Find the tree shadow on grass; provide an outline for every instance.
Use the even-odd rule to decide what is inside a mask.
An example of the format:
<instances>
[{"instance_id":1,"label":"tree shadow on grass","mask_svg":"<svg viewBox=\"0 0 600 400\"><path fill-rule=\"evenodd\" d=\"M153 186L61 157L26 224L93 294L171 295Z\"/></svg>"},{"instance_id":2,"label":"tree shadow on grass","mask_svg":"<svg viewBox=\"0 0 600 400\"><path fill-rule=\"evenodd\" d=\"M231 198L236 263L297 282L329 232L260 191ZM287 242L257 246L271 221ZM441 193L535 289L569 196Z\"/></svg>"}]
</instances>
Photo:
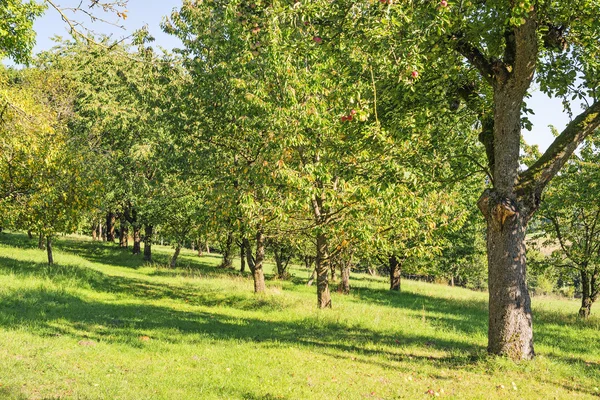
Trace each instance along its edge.
<instances>
[{"instance_id":1,"label":"tree shadow on grass","mask_svg":"<svg viewBox=\"0 0 600 400\"><path fill-rule=\"evenodd\" d=\"M385 306L410 310L417 315L421 315L434 326L438 326L442 329L453 330L469 335L486 335L488 327L488 301L470 299L472 300L452 299L441 297L427 296L411 292L397 292L366 288L360 288L355 290L353 295L357 300ZM574 316L568 316L563 313L544 310L533 310L535 344L558 348L570 357L551 351L545 355L569 364L585 363L589 364L590 352L598 354L600 348L594 323L578 319ZM592 364L592 369L598 368Z\"/></svg>"},{"instance_id":2,"label":"tree shadow on grass","mask_svg":"<svg viewBox=\"0 0 600 400\"><path fill-rule=\"evenodd\" d=\"M383 356L391 360L403 357L402 347L436 341L444 347L478 352L482 349L467 342L457 342L450 340L443 340L414 333L406 334L402 336L383 333L369 329L315 318L308 318L291 321L271 321L247 317L236 317L216 312L188 312L151 304L119 304L88 300L62 290L50 290L42 288L34 288L3 295L0 313L0 326L6 329L15 329L26 327L30 333L46 336L68 335L78 339L84 338L111 343L122 343L141 348L149 343L139 340L140 334L162 342L195 344L210 339L259 343L266 346L285 347L291 345L379 357ZM379 362L388 367L385 358L380 358ZM446 361L454 365L457 361L450 358Z\"/></svg>"}]
</instances>

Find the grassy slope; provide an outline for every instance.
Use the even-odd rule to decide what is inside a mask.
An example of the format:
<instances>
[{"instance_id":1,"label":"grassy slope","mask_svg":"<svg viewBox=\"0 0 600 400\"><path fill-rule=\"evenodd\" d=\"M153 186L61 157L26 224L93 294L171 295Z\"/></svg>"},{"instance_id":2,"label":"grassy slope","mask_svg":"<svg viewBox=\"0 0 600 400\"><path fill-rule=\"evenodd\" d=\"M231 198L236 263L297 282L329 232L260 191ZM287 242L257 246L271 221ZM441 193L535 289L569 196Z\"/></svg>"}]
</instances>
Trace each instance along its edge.
<instances>
[{"instance_id":1,"label":"grassy slope","mask_svg":"<svg viewBox=\"0 0 600 400\"><path fill-rule=\"evenodd\" d=\"M110 244L95 243L72 237L56 242L56 267L45 266L45 253L35 248L35 243L18 234L0 234L0 398L161 399L208 399L212 398L291 399L427 398L429 388L446 398L593 398L600 395L600 318L594 317L584 323L574 317L579 305L573 301L534 298L537 359L532 362L518 363L486 356L486 294L438 285L404 281L402 293L389 293L384 280L361 275L352 276L353 292L348 296L333 294L334 310L316 311L315 288L291 282L268 281L268 296L253 296L251 277L216 269L219 259L214 256L198 257L184 251L179 268L173 271L157 265L145 266L140 259ZM171 249L155 246L156 259L165 264ZM309 274L304 270L294 270L295 276L304 278Z\"/></svg>"}]
</instances>

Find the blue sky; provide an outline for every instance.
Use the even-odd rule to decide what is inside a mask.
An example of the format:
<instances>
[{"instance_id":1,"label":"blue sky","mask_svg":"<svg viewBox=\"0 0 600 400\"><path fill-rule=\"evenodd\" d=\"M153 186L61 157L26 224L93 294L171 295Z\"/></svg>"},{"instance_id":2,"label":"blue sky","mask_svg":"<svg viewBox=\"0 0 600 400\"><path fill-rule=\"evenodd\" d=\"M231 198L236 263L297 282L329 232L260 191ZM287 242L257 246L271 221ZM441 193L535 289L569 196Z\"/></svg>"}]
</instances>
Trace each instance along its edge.
<instances>
[{"instance_id":1,"label":"blue sky","mask_svg":"<svg viewBox=\"0 0 600 400\"><path fill-rule=\"evenodd\" d=\"M129 0L127 17L125 21L118 19L113 15L104 13L100 10L98 15L111 21L115 21L125 26L125 31L109 25L100 23L91 24L82 14L74 18L84 23L98 33L111 34L116 38L126 36L135 30L147 25L150 32L156 39L155 45L169 49L180 46L180 42L172 36L164 34L160 28L160 23L165 15L169 15L174 8L178 8L181 4L181 0ZM536 114L530 117L534 127L531 132L524 131L525 140L531 144L538 144L542 151L549 146L553 138L547 125L554 125L561 131L569 121L567 114L563 110L560 100L552 99L534 90L532 98L528 100L529 108L533 109ZM50 39L57 35L65 37L69 35L67 27L55 10L49 9L44 16L37 20L34 25L37 35L37 43L33 53L48 49L56 44ZM57 3L64 7L73 7L79 4L79 0L57 0ZM579 106L573 106L574 111L579 111Z\"/></svg>"}]
</instances>

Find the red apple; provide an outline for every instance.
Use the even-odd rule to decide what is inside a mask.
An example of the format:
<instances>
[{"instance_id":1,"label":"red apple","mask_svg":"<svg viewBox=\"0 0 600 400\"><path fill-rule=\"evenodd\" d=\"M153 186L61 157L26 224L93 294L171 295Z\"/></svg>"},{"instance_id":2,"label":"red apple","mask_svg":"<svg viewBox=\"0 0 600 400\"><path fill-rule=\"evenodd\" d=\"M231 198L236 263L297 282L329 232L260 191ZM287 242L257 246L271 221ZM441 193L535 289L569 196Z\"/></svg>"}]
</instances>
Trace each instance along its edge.
<instances>
[{"instance_id":1,"label":"red apple","mask_svg":"<svg viewBox=\"0 0 600 400\"><path fill-rule=\"evenodd\" d=\"M315 36L312 39L315 43L320 44L321 44L323 39L321 37Z\"/></svg>"},{"instance_id":2,"label":"red apple","mask_svg":"<svg viewBox=\"0 0 600 400\"><path fill-rule=\"evenodd\" d=\"M419 76L419 72L417 70L413 70L411 74L411 75L413 78L417 78Z\"/></svg>"},{"instance_id":3,"label":"red apple","mask_svg":"<svg viewBox=\"0 0 600 400\"><path fill-rule=\"evenodd\" d=\"M354 115L358 112L356 110L352 109L350 112L351 115Z\"/></svg>"},{"instance_id":4,"label":"red apple","mask_svg":"<svg viewBox=\"0 0 600 400\"><path fill-rule=\"evenodd\" d=\"M352 121L353 120L353 116L351 115L349 115L345 118L349 121Z\"/></svg>"},{"instance_id":5,"label":"red apple","mask_svg":"<svg viewBox=\"0 0 600 400\"><path fill-rule=\"evenodd\" d=\"M441 0L440 5L442 7L446 7L448 6L448 2L445 0Z\"/></svg>"}]
</instances>

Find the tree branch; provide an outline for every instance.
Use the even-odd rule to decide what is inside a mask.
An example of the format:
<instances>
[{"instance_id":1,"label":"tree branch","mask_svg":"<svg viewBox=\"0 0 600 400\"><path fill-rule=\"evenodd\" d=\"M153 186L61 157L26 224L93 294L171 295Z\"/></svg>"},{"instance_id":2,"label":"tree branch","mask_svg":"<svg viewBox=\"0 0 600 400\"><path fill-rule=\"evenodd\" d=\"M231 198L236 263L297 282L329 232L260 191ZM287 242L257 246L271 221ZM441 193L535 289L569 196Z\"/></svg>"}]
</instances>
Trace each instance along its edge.
<instances>
[{"instance_id":1,"label":"tree branch","mask_svg":"<svg viewBox=\"0 0 600 400\"><path fill-rule=\"evenodd\" d=\"M596 101L593 105L572 121L555 140L542 156L528 169L520 174L517 192L521 194L528 190L533 190L539 194L563 166L576 149L583 141L586 137L593 133L600 125L600 102Z\"/></svg>"},{"instance_id":2,"label":"tree branch","mask_svg":"<svg viewBox=\"0 0 600 400\"><path fill-rule=\"evenodd\" d=\"M490 85L494 86L494 71L492 62L476 47L469 42L464 38L464 34L458 33L451 37L455 44L454 45L456 51L466 58L472 65L478 69L482 76Z\"/></svg>"}]
</instances>

